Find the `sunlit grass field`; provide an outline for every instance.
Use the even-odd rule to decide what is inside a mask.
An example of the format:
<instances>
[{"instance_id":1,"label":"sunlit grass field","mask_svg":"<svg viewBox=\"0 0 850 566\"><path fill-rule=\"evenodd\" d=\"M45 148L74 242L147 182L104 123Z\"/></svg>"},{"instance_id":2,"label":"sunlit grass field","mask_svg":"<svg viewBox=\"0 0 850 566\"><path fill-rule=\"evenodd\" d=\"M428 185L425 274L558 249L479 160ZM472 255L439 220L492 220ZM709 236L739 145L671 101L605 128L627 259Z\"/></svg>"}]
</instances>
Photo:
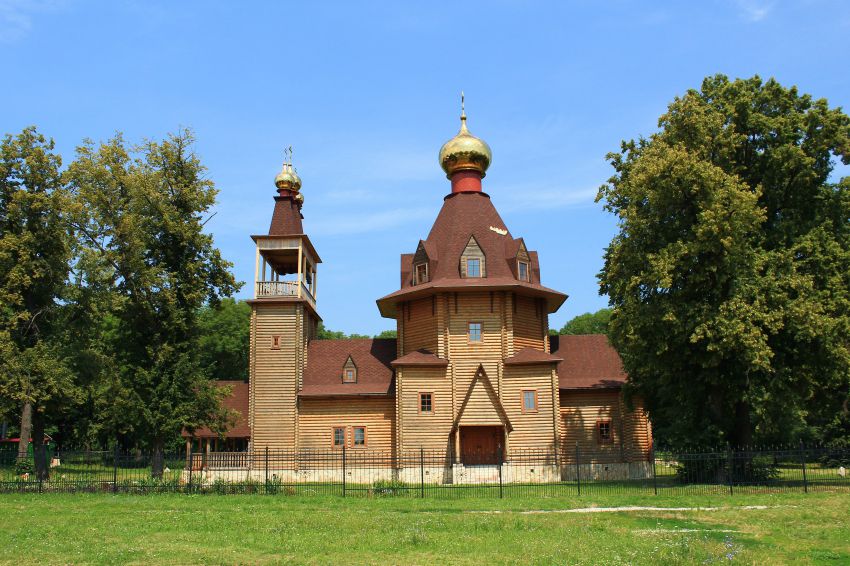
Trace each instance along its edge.
<instances>
[{"instance_id":1,"label":"sunlit grass field","mask_svg":"<svg viewBox=\"0 0 850 566\"><path fill-rule=\"evenodd\" d=\"M723 496L601 495L441 501L406 498L370 498L185 495L138 496L98 494L4 494L0 498L4 527L0 531L0 562L11 564L33 563L258 564L289 563L351 564L376 563L415 564L527 563L538 564L669 564L673 563L810 564L850 564L850 495L846 491L831 493ZM714 509L609 511L588 513L568 510L617 506L639 506Z\"/></svg>"}]
</instances>

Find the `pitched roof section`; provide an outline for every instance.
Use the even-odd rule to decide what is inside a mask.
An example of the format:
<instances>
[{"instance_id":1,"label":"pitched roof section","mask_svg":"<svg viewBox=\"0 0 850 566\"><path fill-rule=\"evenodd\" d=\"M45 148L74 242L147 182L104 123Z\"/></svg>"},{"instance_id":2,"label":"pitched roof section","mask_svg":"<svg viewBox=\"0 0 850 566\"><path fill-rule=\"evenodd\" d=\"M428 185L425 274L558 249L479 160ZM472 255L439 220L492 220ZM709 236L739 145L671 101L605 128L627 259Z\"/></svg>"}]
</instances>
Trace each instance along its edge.
<instances>
[{"instance_id":1,"label":"pitched roof section","mask_svg":"<svg viewBox=\"0 0 850 566\"><path fill-rule=\"evenodd\" d=\"M543 351L528 347L520 350L512 356L505 359L504 362L505 365L524 365L542 363L555 363L565 361L561 357L550 354Z\"/></svg>"},{"instance_id":2,"label":"pitched roof section","mask_svg":"<svg viewBox=\"0 0 850 566\"><path fill-rule=\"evenodd\" d=\"M540 285L540 270L536 253L529 252L532 278L530 282L518 280L514 272L516 254L521 242L513 238L486 193L454 193L447 196L428 236L422 243L429 260L429 283L412 286L412 265L404 265L411 259L409 255L402 256L402 288L378 300L378 305L383 317L395 318L395 306L398 301L428 295L432 289L453 290L475 287L486 287L490 290L509 290L546 298L549 312L556 311L568 296ZM461 255L473 236L486 257L486 276L481 278L461 278L459 270Z\"/></svg>"},{"instance_id":3,"label":"pitched roof section","mask_svg":"<svg viewBox=\"0 0 850 566\"><path fill-rule=\"evenodd\" d=\"M248 418L249 414L249 383L245 381L215 381L217 387L232 387L232 393L223 399L223 404L225 408L236 411L237 417L235 425L225 433L225 437L230 438L245 438L251 436ZM218 437L219 434L212 432L207 426L196 430L194 437L199 438L209 438ZM182 436L187 437L190 436L184 431Z\"/></svg>"},{"instance_id":4,"label":"pitched roof section","mask_svg":"<svg viewBox=\"0 0 850 566\"><path fill-rule=\"evenodd\" d=\"M291 196L275 196L275 205L272 219L269 231L269 235L277 236L303 234L302 216L297 204Z\"/></svg>"},{"instance_id":5,"label":"pitched roof section","mask_svg":"<svg viewBox=\"0 0 850 566\"><path fill-rule=\"evenodd\" d=\"M391 395L393 391L393 381L394 373L390 363L396 358L396 339L343 339L341 340L312 340L307 348L307 361L303 378L303 387L299 393L301 397L320 396L356 396L361 395L372 396ZM357 368L357 383L342 383L342 369L350 355Z\"/></svg>"},{"instance_id":6,"label":"pitched roof section","mask_svg":"<svg viewBox=\"0 0 850 566\"><path fill-rule=\"evenodd\" d=\"M403 356L392 361L391 364L393 367L402 366L423 366L446 367L448 364L448 360L439 357L425 349L411 352Z\"/></svg>"},{"instance_id":7,"label":"pitched roof section","mask_svg":"<svg viewBox=\"0 0 850 566\"><path fill-rule=\"evenodd\" d=\"M558 365L559 389L587 389L620 388L627 380L619 354L610 344L606 335L562 335L550 337L551 352L564 359Z\"/></svg>"}]
</instances>

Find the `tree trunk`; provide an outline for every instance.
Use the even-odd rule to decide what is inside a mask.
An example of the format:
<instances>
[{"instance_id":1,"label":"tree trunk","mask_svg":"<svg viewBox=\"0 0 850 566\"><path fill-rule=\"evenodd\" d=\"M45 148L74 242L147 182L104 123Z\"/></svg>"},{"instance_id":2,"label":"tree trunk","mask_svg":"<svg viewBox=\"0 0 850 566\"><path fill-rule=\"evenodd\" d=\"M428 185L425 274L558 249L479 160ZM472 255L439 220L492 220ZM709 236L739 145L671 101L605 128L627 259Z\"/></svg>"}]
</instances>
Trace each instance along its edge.
<instances>
[{"instance_id":1,"label":"tree trunk","mask_svg":"<svg viewBox=\"0 0 850 566\"><path fill-rule=\"evenodd\" d=\"M36 476L38 480L47 480L49 475L49 464L47 460L47 451L44 443L45 431L44 415L36 411L32 419L33 446L34 460Z\"/></svg>"},{"instance_id":2,"label":"tree trunk","mask_svg":"<svg viewBox=\"0 0 850 566\"><path fill-rule=\"evenodd\" d=\"M748 402L744 401L738 401L735 406L734 429L731 441L733 446L744 447L752 445L752 426L750 416L750 406Z\"/></svg>"},{"instance_id":3,"label":"tree trunk","mask_svg":"<svg viewBox=\"0 0 850 566\"><path fill-rule=\"evenodd\" d=\"M163 443L162 439L155 439L152 447L151 468L152 479L161 479L163 475L164 465Z\"/></svg>"},{"instance_id":4,"label":"tree trunk","mask_svg":"<svg viewBox=\"0 0 850 566\"><path fill-rule=\"evenodd\" d=\"M20 461L28 459L28 447L32 430L32 405L30 402L26 402L23 407L21 416L20 435L17 460Z\"/></svg>"}]
</instances>

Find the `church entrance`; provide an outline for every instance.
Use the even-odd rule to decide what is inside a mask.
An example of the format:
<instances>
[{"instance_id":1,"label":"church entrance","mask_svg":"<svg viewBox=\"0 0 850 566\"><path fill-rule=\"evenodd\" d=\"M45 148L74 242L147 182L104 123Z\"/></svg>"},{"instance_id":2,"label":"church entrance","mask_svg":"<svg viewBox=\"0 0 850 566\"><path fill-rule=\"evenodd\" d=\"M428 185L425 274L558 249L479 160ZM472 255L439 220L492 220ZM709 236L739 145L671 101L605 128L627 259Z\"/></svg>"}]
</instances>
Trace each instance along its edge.
<instances>
[{"instance_id":1,"label":"church entrance","mask_svg":"<svg viewBox=\"0 0 850 566\"><path fill-rule=\"evenodd\" d=\"M490 465L499 464L503 461L504 439L504 426L460 426L461 461L465 465Z\"/></svg>"}]
</instances>

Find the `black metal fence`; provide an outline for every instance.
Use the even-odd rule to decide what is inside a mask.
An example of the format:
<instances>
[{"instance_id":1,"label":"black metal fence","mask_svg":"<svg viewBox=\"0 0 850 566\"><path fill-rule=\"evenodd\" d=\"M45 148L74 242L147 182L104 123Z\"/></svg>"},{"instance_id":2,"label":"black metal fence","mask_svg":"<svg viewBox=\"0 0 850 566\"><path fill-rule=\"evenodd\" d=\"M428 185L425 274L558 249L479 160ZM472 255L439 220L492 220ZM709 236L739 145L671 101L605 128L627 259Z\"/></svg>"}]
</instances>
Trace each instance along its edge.
<instances>
[{"instance_id":1,"label":"black metal fence","mask_svg":"<svg viewBox=\"0 0 850 566\"><path fill-rule=\"evenodd\" d=\"M436 497L558 495L578 495L594 493L618 493L734 494L782 491L801 492L850 489L850 449L800 446L792 447L698 450L655 449L611 451L576 447L559 453L546 451L513 451L507 460L500 455L472 458L475 462L488 461L492 464L465 465L448 452L422 449L402 452L353 449L288 451L263 449L251 452L195 453L166 454L161 474L154 474L151 455L143 452L63 452L55 454L46 473L36 473L30 461L17 461L14 453L0 454L0 492L66 492L222 494L237 493L248 494Z\"/></svg>"}]
</instances>

